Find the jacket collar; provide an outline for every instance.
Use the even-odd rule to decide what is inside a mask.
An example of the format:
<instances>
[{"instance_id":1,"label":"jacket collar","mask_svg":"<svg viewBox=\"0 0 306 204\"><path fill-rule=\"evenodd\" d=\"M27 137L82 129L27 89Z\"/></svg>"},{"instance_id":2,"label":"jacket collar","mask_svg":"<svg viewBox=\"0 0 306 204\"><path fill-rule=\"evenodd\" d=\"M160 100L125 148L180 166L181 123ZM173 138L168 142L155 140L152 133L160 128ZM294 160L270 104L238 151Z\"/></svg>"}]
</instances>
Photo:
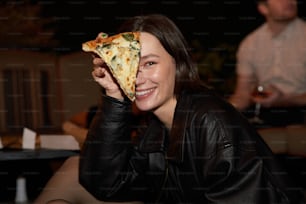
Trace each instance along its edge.
<instances>
[{"instance_id":1,"label":"jacket collar","mask_svg":"<svg viewBox=\"0 0 306 204\"><path fill-rule=\"evenodd\" d=\"M167 152L167 159L172 160L178 162L183 162L184 149L184 145L187 126L188 126L187 122L188 110L186 105L188 102L189 97L185 97L183 93L178 99L177 105L175 111L173 121L173 125L170 133L169 142L169 146Z\"/></svg>"}]
</instances>

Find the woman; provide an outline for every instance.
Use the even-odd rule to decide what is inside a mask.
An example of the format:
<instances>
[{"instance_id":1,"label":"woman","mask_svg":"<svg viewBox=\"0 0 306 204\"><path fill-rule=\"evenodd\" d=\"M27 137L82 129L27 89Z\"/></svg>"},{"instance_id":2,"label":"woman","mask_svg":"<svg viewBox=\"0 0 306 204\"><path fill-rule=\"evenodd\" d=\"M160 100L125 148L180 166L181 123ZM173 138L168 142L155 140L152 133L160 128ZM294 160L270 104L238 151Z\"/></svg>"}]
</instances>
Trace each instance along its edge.
<instances>
[{"instance_id":1,"label":"woman","mask_svg":"<svg viewBox=\"0 0 306 204\"><path fill-rule=\"evenodd\" d=\"M94 69L92 73L94 80L104 88L101 113L96 115L90 128L81 154L79 178L82 185L99 200L108 201L132 201L137 200L146 203L262 203L301 203L301 195L299 191L290 187L286 177L286 172L279 168L273 157L272 153L255 131L241 115L234 108L203 85L199 79L195 65L192 61L185 41L181 33L174 23L166 17L161 15L135 16L129 20L120 28L118 32L131 31L140 31L141 59L136 81L136 97L135 102L138 109L148 113L144 123L134 125L131 114L131 102L123 95L121 90L100 58L94 58ZM137 139L130 137L132 130L138 126Z\"/></svg>"}]
</instances>

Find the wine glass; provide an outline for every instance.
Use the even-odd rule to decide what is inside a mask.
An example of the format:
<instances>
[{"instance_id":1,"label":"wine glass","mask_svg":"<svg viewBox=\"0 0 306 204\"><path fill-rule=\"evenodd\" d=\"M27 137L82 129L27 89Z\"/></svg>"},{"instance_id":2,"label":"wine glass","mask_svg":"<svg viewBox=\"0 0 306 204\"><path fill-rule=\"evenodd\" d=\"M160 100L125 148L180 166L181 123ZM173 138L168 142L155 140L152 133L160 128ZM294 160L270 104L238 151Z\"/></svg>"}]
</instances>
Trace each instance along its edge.
<instances>
[{"instance_id":1,"label":"wine glass","mask_svg":"<svg viewBox=\"0 0 306 204\"><path fill-rule=\"evenodd\" d=\"M248 120L254 124L262 124L264 123L263 119L260 118L260 113L261 105L258 101L255 105L254 116ZM263 85L258 85L258 87L257 85L252 93L252 96L256 98L264 98L268 96L270 94L266 91L265 90Z\"/></svg>"}]
</instances>

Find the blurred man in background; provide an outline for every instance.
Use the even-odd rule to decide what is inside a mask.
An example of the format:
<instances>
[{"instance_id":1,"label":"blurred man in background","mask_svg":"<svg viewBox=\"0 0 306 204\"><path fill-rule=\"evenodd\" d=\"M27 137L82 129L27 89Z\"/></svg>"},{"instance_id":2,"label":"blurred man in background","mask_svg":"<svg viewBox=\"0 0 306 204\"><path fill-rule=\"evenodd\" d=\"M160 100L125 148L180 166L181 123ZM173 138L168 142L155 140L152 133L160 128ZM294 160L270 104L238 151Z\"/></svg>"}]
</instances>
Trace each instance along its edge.
<instances>
[{"instance_id":1,"label":"blurred man in background","mask_svg":"<svg viewBox=\"0 0 306 204\"><path fill-rule=\"evenodd\" d=\"M235 92L230 98L230 102L238 109L245 112L248 116L252 116L249 110L255 110L251 105L257 103L260 108L260 117L262 120L262 127L285 126L295 124L305 124L304 120L306 108L306 24L298 15L297 0L258 0L257 4L258 12L265 17L266 21L259 27L248 35L240 44L237 55L237 65L236 69L237 75L237 82ZM254 89L258 89L258 86L264 97L256 97L252 95Z\"/></svg>"}]
</instances>

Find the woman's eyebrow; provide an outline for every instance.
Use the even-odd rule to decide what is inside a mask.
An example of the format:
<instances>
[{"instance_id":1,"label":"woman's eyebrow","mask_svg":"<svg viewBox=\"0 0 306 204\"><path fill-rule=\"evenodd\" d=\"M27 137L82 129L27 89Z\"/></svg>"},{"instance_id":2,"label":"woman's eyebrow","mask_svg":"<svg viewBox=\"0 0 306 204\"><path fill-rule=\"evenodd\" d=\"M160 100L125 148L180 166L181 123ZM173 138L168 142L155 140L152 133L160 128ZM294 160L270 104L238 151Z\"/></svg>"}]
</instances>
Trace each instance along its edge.
<instances>
[{"instance_id":1,"label":"woman's eyebrow","mask_svg":"<svg viewBox=\"0 0 306 204\"><path fill-rule=\"evenodd\" d=\"M153 57L154 58L158 58L161 56L154 54L150 54L142 56L141 55L141 59L145 60L145 59Z\"/></svg>"}]
</instances>

